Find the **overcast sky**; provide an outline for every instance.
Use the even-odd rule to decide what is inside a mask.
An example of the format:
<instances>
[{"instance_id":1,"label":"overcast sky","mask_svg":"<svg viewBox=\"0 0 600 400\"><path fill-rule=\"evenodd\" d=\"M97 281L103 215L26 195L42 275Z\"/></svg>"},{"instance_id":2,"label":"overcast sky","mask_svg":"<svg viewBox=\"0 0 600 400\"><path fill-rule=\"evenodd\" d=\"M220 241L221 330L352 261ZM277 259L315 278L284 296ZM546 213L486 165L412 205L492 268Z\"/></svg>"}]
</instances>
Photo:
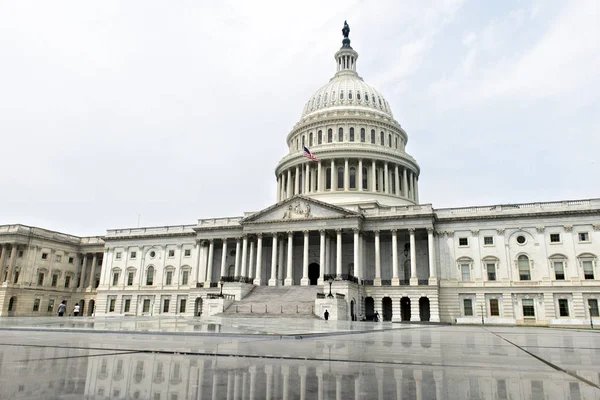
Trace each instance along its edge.
<instances>
[{"instance_id":1,"label":"overcast sky","mask_svg":"<svg viewBox=\"0 0 600 400\"><path fill-rule=\"evenodd\" d=\"M353 48L359 52L358 73L386 97L398 121L409 134L407 151L421 164L420 200L437 208L446 207L600 197L600 3L596 0L544 1L350 1L61 1L0 1L0 224L22 223L79 235L104 234L106 229L131 227L142 226L193 224L199 218L234 216L271 206L276 196L275 166L286 153L285 137L301 115L305 101L335 73L334 53L341 45L343 20L349 20Z\"/></svg>"}]
</instances>

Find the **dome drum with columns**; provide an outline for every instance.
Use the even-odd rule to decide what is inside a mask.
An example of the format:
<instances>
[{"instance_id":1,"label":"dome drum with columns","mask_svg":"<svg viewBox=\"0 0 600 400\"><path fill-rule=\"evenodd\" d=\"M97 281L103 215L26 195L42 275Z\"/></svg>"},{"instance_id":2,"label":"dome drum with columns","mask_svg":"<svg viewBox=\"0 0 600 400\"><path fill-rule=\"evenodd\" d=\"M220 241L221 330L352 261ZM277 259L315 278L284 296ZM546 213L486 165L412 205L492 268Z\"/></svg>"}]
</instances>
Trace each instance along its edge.
<instances>
[{"instance_id":1,"label":"dome drum with columns","mask_svg":"<svg viewBox=\"0 0 600 400\"><path fill-rule=\"evenodd\" d=\"M281 160L276 170L278 202L299 194L341 206L357 206L368 207L368 203L390 206L415 204L419 203L418 190L418 180L420 169L416 161L404 151L409 137L393 117L389 104L377 90L363 81L356 71L357 52L350 47L350 41L346 32L342 47L335 55L337 71L330 82L315 92L306 104L301 119L287 136L289 154ZM303 155L305 146L318 158L318 162L310 161Z\"/></svg>"}]
</instances>

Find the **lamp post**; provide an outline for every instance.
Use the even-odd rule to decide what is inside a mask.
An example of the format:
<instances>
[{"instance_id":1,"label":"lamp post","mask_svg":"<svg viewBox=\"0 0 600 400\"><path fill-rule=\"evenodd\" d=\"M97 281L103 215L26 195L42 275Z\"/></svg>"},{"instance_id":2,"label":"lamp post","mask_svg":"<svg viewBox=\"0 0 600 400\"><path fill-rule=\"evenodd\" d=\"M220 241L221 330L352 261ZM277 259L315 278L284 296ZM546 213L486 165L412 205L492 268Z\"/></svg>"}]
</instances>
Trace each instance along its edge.
<instances>
[{"instance_id":1,"label":"lamp post","mask_svg":"<svg viewBox=\"0 0 600 400\"><path fill-rule=\"evenodd\" d=\"M219 296L222 297L223 297L222 291L223 287L223 281L221 280L219 281L220 285L220 292Z\"/></svg>"},{"instance_id":2,"label":"lamp post","mask_svg":"<svg viewBox=\"0 0 600 400\"><path fill-rule=\"evenodd\" d=\"M329 298L333 298L332 291L332 286L333 280L331 277L328 281L330 288L329 293L327 297Z\"/></svg>"},{"instance_id":3,"label":"lamp post","mask_svg":"<svg viewBox=\"0 0 600 400\"><path fill-rule=\"evenodd\" d=\"M484 318L483 309L483 305L480 305L481 318L482 322L482 326L484 326Z\"/></svg>"},{"instance_id":4,"label":"lamp post","mask_svg":"<svg viewBox=\"0 0 600 400\"><path fill-rule=\"evenodd\" d=\"M588 309L590 317L590 323L592 331L594 329L593 322L593 317L591 311L591 305L588 304Z\"/></svg>"}]
</instances>

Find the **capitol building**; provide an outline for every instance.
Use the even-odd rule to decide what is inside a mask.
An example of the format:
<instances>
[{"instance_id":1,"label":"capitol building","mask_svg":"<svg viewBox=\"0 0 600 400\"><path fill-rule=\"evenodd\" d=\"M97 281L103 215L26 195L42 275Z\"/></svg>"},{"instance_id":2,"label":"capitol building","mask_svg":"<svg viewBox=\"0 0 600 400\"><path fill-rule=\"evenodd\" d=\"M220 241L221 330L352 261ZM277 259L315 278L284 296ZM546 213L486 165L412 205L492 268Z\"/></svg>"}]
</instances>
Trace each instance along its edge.
<instances>
[{"instance_id":1,"label":"capitol building","mask_svg":"<svg viewBox=\"0 0 600 400\"><path fill-rule=\"evenodd\" d=\"M321 319L325 311L335 320L372 320L375 314L385 321L427 321L457 324L558 325L588 325L593 317L599 325L600 279L600 199L442 208L419 202L420 165L408 152L408 134L394 117L391 106L382 94L358 75L358 53L351 45L346 24L341 48L335 54L335 75L308 99L297 122L285 138L288 150L275 168L276 189L275 203L261 210L234 217L200 219L188 225L113 229L98 237L81 237L18 224L0 226L0 316L54 316L59 304L66 299L68 314L78 302L85 316L160 315L205 316L242 314L247 317L292 316Z\"/></svg>"}]
</instances>

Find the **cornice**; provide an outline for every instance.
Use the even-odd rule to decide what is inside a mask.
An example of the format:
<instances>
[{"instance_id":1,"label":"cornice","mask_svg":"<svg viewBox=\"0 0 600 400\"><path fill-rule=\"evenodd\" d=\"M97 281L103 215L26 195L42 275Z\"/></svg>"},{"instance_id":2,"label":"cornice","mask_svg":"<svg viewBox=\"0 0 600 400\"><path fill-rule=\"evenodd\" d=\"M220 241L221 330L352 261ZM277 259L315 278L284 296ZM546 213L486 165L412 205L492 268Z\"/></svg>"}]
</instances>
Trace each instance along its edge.
<instances>
[{"instance_id":1,"label":"cornice","mask_svg":"<svg viewBox=\"0 0 600 400\"><path fill-rule=\"evenodd\" d=\"M580 210L570 210L552 211L533 213L521 213L517 214L513 213L504 215L482 215L460 216L439 218L434 209L435 221L440 223L460 221L496 220L522 219L527 218L538 218L553 217L566 216L589 215L600 215L600 209Z\"/></svg>"},{"instance_id":2,"label":"cornice","mask_svg":"<svg viewBox=\"0 0 600 400\"><path fill-rule=\"evenodd\" d=\"M167 237L178 237L195 236L197 232L176 232L172 233L157 234L141 235L126 235L112 236L104 238L105 242L117 240L138 239L162 238Z\"/></svg>"},{"instance_id":3,"label":"cornice","mask_svg":"<svg viewBox=\"0 0 600 400\"><path fill-rule=\"evenodd\" d=\"M408 135L397 121L391 122L379 119L374 119L372 115L365 115L359 116L355 115L345 115L325 116L318 120L312 120L300 123L293 127L286 137L286 143L296 135L300 134L304 131L313 129L316 133L321 126L325 134L328 126L329 125L351 124L362 125L366 128L367 125L382 127L385 129L392 130L404 137L406 142L408 138Z\"/></svg>"}]
</instances>

